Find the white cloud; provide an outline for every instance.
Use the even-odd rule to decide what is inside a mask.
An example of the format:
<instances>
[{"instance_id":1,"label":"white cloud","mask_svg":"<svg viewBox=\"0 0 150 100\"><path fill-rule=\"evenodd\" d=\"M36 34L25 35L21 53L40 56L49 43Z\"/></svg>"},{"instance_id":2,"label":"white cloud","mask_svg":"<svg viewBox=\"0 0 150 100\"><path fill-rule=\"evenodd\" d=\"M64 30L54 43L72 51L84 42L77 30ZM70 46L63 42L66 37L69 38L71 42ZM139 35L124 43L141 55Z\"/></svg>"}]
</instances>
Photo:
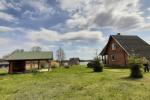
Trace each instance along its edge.
<instances>
[{"instance_id":1,"label":"white cloud","mask_svg":"<svg viewBox=\"0 0 150 100\"><path fill-rule=\"evenodd\" d=\"M97 49L101 47L102 46L98 47L94 47L92 48L88 46L76 46L76 49L70 50L66 50L67 54L68 54L67 57L70 58L75 57L79 57L81 59L87 59L85 60L89 59L89 60L94 58L96 54L96 50L98 53L101 51ZM97 51L97 50L98 50L99 51ZM84 51L84 52L83 53L83 51ZM70 54L70 55L69 56L69 54Z\"/></svg>"},{"instance_id":2,"label":"white cloud","mask_svg":"<svg viewBox=\"0 0 150 100\"><path fill-rule=\"evenodd\" d=\"M22 10L21 9L21 4L20 6L19 2L15 2L12 0L11 1L1 0L0 3L0 10L7 10L9 8L14 9L18 11Z\"/></svg>"},{"instance_id":3,"label":"white cloud","mask_svg":"<svg viewBox=\"0 0 150 100\"><path fill-rule=\"evenodd\" d=\"M147 16L146 19L150 20L150 16Z\"/></svg>"},{"instance_id":4,"label":"white cloud","mask_svg":"<svg viewBox=\"0 0 150 100\"><path fill-rule=\"evenodd\" d=\"M146 9L148 10L149 11L150 11L150 7Z\"/></svg>"},{"instance_id":5,"label":"white cloud","mask_svg":"<svg viewBox=\"0 0 150 100\"><path fill-rule=\"evenodd\" d=\"M139 0L58 0L59 3L61 8L69 13L70 17L66 22L66 25L70 28L77 28L81 29L98 28L112 27L114 29L118 31L122 31L133 30L131 29L142 27L143 24L146 24L144 23L144 19L141 15L140 16L141 12L139 9Z\"/></svg>"},{"instance_id":6,"label":"white cloud","mask_svg":"<svg viewBox=\"0 0 150 100\"><path fill-rule=\"evenodd\" d=\"M142 29L146 30L150 30L150 24L147 24L143 26Z\"/></svg>"},{"instance_id":7,"label":"white cloud","mask_svg":"<svg viewBox=\"0 0 150 100\"><path fill-rule=\"evenodd\" d=\"M19 27L10 27L4 26L0 26L0 32L4 32L2 33L9 32L15 32L13 31L25 32L27 30L25 28Z\"/></svg>"},{"instance_id":8,"label":"white cloud","mask_svg":"<svg viewBox=\"0 0 150 100\"><path fill-rule=\"evenodd\" d=\"M0 10L6 10L7 9L6 2L2 0L0 2Z\"/></svg>"},{"instance_id":9,"label":"white cloud","mask_svg":"<svg viewBox=\"0 0 150 100\"><path fill-rule=\"evenodd\" d=\"M67 10L67 11L71 12L75 10L81 6L82 1L86 1L84 0L57 0L60 4L60 5L63 10Z\"/></svg>"},{"instance_id":10,"label":"white cloud","mask_svg":"<svg viewBox=\"0 0 150 100\"><path fill-rule=\"evenodd\" d=\"M0 32L10 32L14 30L13 28L4 26L0 26Z\"/></svg>"},{"instance_id":11,"label":"white cloud","mask_svg":"<svg viewBox=\"0 0 150 100\"><path fill-rule=\"evenodd\" d=\"M101 42L105 40L105 39L102 34L102 32L96 31L82 30L75 32L71 32L65 33L62 37L62 38L64 41L67 40L71 41L69 40L74 41L80 41L78 42L83 41L93 41L98 42L96 41L101 41Z\"/></svg>"},{"instance_id":12,"label":"white cloud","mask_svg":"<svg viewBox=\"0 0 150 100\"><path fill-rule=\"evenodd\" d=\"M3 20L11 22L12 21L16 20L16 18L10 14L4 13L5 12L0 12L0 20Z\"/></svg>"},{"instance_id":13,"label":"white cloud","mask_svg":"<svg viewBox=\"0 0 150 100\"><path fill-rule=\"evenodd\" d=\"M17 11L21 11L21 10L24 12L21 12L22 16L23 17L27 17L33 20L39 20L41 17L41 19L46 18L48 18L55 13L55 11L47 2L49 1L45 0L22 0L18 1L14 0L7 1L5 0L1 0L0 3L0 10L2 10L3 11L9 9L13 9ZM15 18L13 16L6 13L3 13L3 15L3 17L5 16L8 18L3 18L3 19L7 20L5 21L9 21ZM1 13L3 12L0 11L0 13ZM2 19L1 16L0 18L1 19ZM8 17L9 15L9 19ZM1 15L2 15L2 14L0 14Z\"/></svg>"},{"instance_id":14,"label":"white cloud","mask_svg":"<svg viewBox=\"0 0 150 100\"><path fill-rule=\"evenodd\" d=\"M60 40L60 36L56 31L48 30L44 28L42 28L38 31L34 31L34 30L28 32L27 34L27 38L29 38L29 39L34 41L39 40L53 41L59 41Z\"/></svg>"},{"instance_id":15,"label":"white cloud","mask_svg":"<svg viewBox=\"0 0 150 100\"><path fill-rule=\"evenodd\" d=\"M44 18L52 17L50 16L53 15L55 12L55 10L48 4L46 0L37 0L39 1L35 0L23 0L21 3L22 6L30 6L30 7L34 9L32 10L26 10L23 14L23 16L26 16L34 20L41 18L43 19Z\"/></svg>"},{"instance_id":16,"label":"white cloud","mask_svg":"<svg viewBox=\"0 0 150 100\"><path fill-rule=\"evenodd\" d=\"M62 34L55 31L50 30L43 28L42 28L38 31L32 31L34 30L27 32L27 38L33 41L37 41L41 40L48 41L57 41L68 42L66 41L73 42L90 42L88 41L92 42L96 42L101 41L101 42L105 40L104 36L103 38L102 32L96 31L83 30L79 31L71 32L67 32Z\"/></svg>"},{"instance_id":17,"label":"white cloud","mask_svg":"<svg viewBox=\"0 0 150 100\"><path fill-rule=\"evenodd\" d=\"M8 38L0 37L0 46L6 45L9 41L9 39Z\"/></svg>"}]
</instances>

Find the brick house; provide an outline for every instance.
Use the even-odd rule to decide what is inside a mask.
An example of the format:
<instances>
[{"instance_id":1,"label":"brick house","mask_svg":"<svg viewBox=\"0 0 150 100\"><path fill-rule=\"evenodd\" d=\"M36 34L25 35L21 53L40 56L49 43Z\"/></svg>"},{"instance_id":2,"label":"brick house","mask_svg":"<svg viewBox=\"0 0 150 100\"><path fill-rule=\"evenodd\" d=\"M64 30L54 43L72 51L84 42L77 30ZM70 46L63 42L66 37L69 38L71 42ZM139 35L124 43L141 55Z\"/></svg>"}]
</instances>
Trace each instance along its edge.
<instances>
[{"instance_id":1,"label":"brick house","mask_svg":"<svg viewBox=\"0 0 150 100\"><path fill-rule=\"evenodd\" d=\"M117 66L127 66L128 64L128 56L130 55L134 55L132 54L137 55L143 57L145 57L149 62L150 60L150 45L143 40L137 36L133 35L122 35L119 33L116 35L111 35L109 38L108 42L104 48L101 52L100 54L102 57L103 62L107 65L112 66L116 65Z\"/></svg>"}]
</instances>

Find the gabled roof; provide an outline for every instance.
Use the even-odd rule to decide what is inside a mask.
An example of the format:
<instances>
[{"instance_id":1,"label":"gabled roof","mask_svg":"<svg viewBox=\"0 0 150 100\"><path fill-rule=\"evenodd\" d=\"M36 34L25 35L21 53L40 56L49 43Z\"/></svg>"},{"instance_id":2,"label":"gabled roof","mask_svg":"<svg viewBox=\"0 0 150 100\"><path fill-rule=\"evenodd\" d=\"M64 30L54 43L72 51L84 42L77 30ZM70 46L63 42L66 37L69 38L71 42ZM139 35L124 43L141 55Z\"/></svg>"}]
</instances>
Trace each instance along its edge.
<instances>
[{"instance_id":1,"label":"gabled roof","mask_svg":"<svg viewBox=\"0 0 150 100\"><path fill-rule=\"evenodd\" d=\"M127 54L132 55L130 54L135 54L140 56L145 57L148 59L150 59L150 45L143 40L137 36L133 35L111 35L109 40L112 38L124 49ZM107 44L103 50L102 50L101 54L102 56L105 52L107 48L108 44Z\"/></svg>"},{"instance_id":2,"label":"gabled roof","mask_svg":"<svg viewBox=\"0 0 150 100\"><path fill-rule=\"evenodd\" d=\"M70 60L81 60L78 58L70 58Z\"/></svg>"},{"instance_id":3,"label":"gabled roof","mask_svg":"<svg viewBox=\"0 0 150 100\"><path fill-rule=\"evenodd\" d=\"M25 51L21 52L15 52L6 57L5 60L9 61L12 60L52 60L53 58L53 53L49 51L48 52L42 51L36 51L38 52L34 51L23 52Z\"/></svg>"}]
</instances>

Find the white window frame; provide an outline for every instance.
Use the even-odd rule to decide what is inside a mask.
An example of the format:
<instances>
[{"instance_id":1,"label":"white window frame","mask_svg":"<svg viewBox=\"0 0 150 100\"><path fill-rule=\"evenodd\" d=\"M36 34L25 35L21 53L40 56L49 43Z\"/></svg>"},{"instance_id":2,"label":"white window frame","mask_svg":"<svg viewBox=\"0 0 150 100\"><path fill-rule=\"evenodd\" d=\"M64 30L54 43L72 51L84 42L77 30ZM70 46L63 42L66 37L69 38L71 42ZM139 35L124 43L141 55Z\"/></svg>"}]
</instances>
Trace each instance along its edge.
<instances>
[{"instance_id":1,"label":"white window frame","mask_svg":"<svg viewBox=\"0 0 150 100\"><path fill-rule=\"evenodd\" d=\"M118 60L117 59L117 55L116 54L112 54L111 56L111 60L114 61ZM114 56L114 60L113 58Z\"/></svg>"},{"instance_id":2,"label":"white window frame","mask_svg":"<svg viewBox=\"0 0 150 100\"><path fill-rule=\"evenodd\" d=\"M116 50L117 46L116 47L116 43L112 43L111 48L112 46L112 50Z\"/></svg>"}]
</instances>

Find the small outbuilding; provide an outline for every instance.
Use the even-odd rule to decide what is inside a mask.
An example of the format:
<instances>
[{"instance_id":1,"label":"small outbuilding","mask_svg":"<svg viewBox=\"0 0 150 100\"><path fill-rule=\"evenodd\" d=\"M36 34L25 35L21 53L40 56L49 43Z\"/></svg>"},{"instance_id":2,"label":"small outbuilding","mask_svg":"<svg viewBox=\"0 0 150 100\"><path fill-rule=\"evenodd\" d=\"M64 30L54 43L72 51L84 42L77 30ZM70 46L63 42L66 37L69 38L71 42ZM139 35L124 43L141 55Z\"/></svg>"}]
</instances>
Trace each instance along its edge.
<instances>
[{"instance_id":1,"label":"small outbuilding","mask_svg":"<svg viewBox=\"0 0 150 100\"><path fill-rule=\"evenodd\" d=\"M69 61L69 65L79 65L80 63L80 59L78 58L70 58Z\"/></svg>"},{"instance_id":2,"label":"small outbuilding","mask_svg":"<svg viewBox=\"0 0 150 100\"><path fill-rule=\"evenodd\" d=\"M9 72L10 74L24 72L26 71L26 64L30 64L31 69L33 67L33 63L36 62L37 62L38 68L39 70L40 66L40 62L42 61L46 61L48 65L48 70L51 70L51 60L53 60L53 52L49 51L27 51L29 52L25 51L17 51L19 52L15 52L6 57L5 60L9 62Z\"/></svg>"}]
</instances>

